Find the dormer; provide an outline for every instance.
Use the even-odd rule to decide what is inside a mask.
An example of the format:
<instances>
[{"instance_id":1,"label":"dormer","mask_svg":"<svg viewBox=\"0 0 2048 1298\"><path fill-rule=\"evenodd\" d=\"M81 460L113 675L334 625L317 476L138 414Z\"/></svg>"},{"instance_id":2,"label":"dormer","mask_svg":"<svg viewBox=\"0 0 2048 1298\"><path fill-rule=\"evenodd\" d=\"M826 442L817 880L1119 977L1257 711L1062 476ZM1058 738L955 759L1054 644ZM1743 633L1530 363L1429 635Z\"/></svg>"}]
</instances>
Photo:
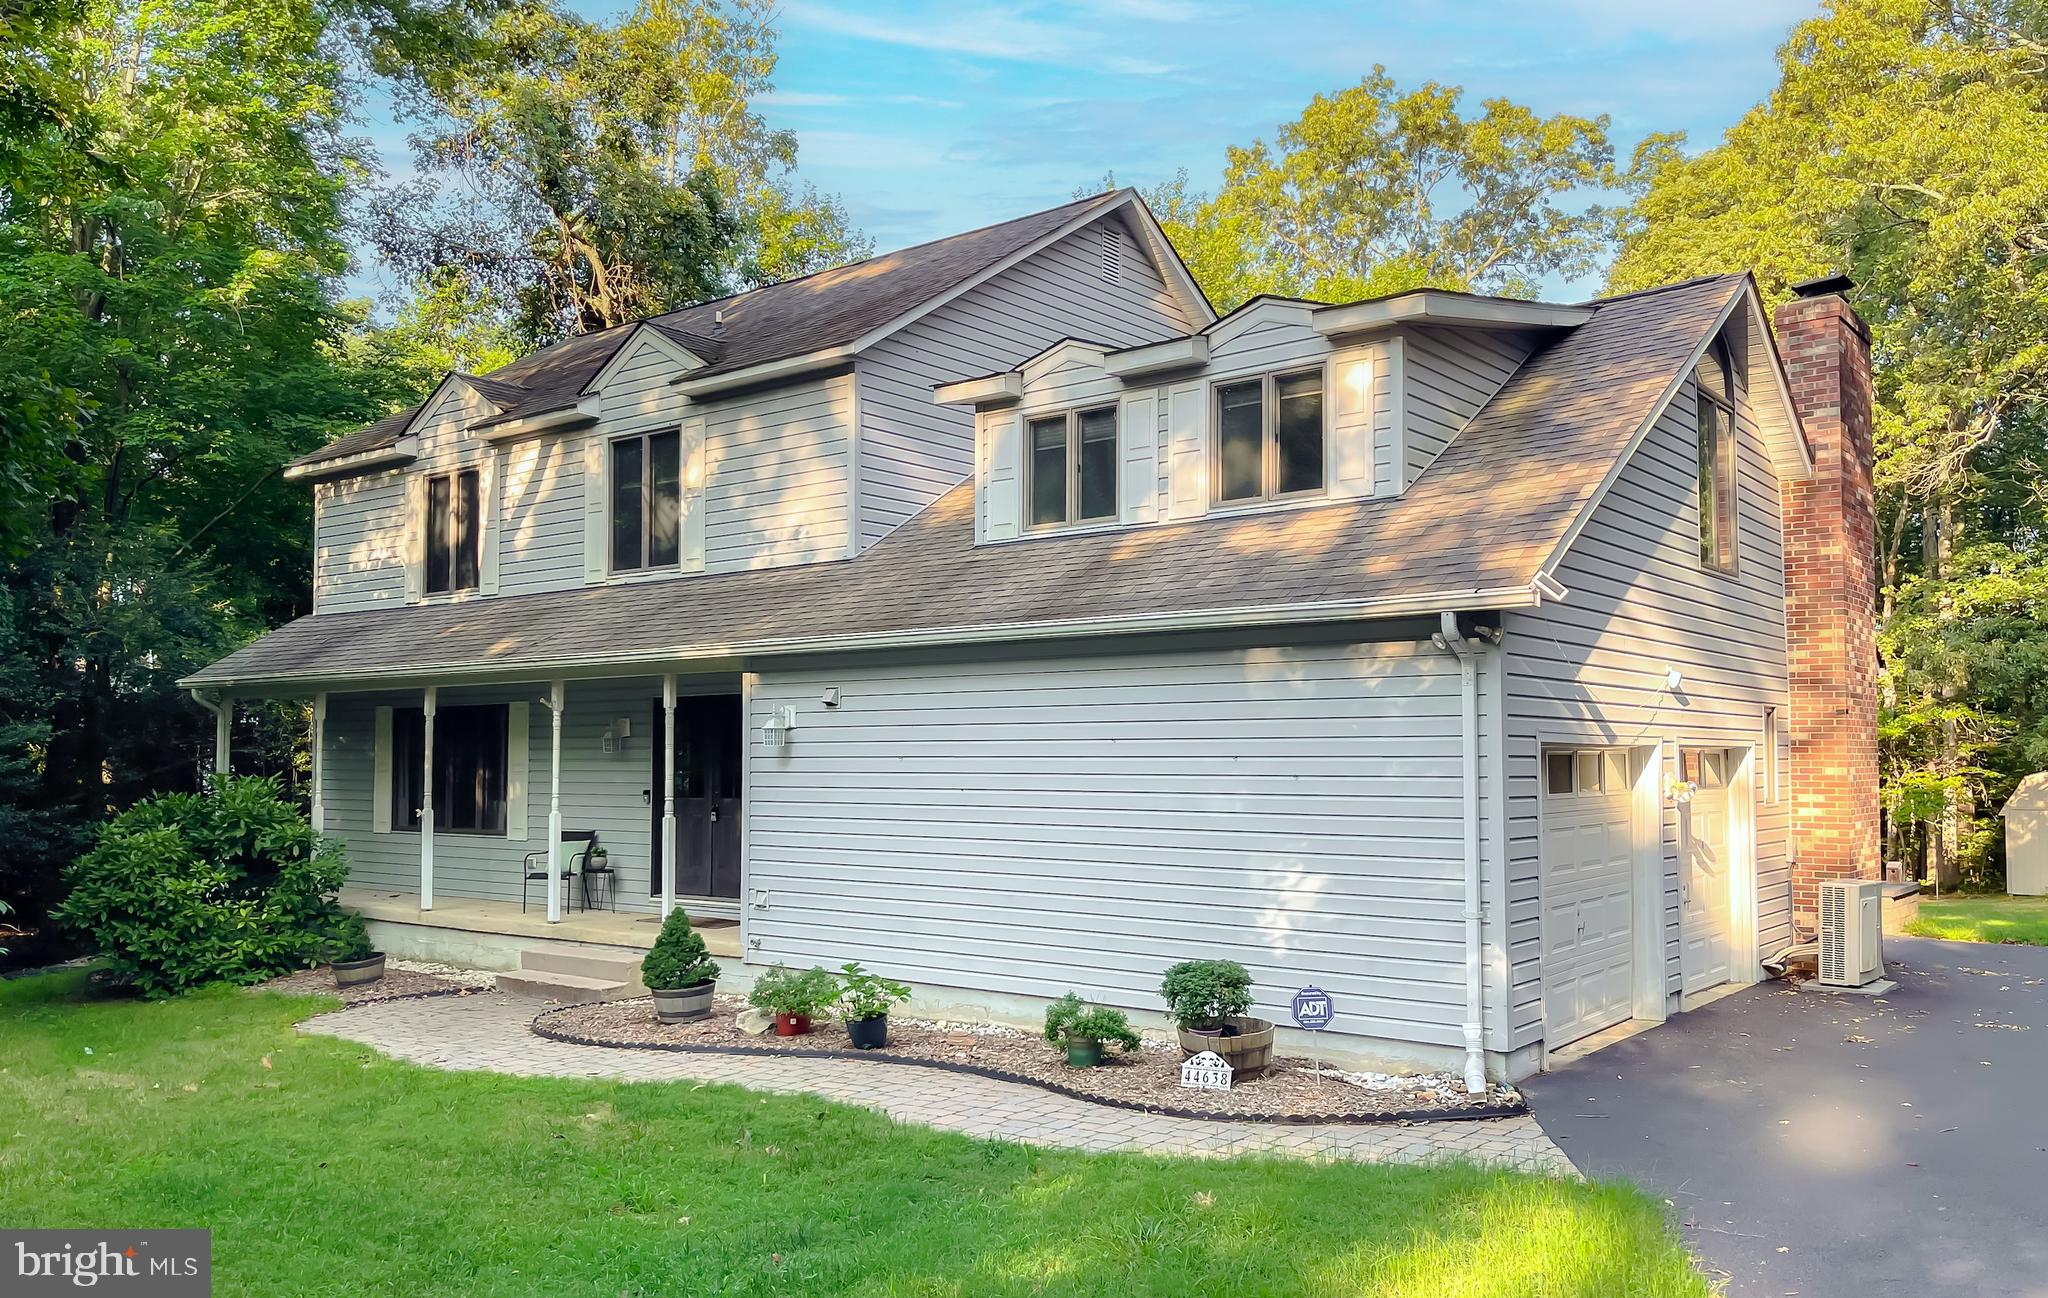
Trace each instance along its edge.
<instances>
[{"instance_id":1,"label":"dormer","mask_svg":"<svg viewBox=\"0 0 2048 1298\"><path fill-rule=\"evenodd\" d=\"M1015 370L941 385L935 399L976 411L977 540L997 542L1048 534L1401 495L1545 339L1589 320L1592 309L1424 290L1338 306L1271 296L1257 298L1199 331L1125 349L1070 338L1045 349Z\"/></svg>"}]
</instances>

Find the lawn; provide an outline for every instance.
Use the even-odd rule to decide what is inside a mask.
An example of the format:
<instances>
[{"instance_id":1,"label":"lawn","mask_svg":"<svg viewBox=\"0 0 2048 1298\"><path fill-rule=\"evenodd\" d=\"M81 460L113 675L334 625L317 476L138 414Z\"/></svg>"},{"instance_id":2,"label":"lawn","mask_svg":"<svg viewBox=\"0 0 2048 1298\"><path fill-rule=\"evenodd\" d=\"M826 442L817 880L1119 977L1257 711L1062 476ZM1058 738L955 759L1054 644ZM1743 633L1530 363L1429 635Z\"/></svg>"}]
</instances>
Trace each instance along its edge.
<instances>
[{"instance_id":1,"label":"lawn","mask_svg":"<svg viewBox=\"0 0 2048 1298\"><path fill-rule=\"evenodd\" d=\"M1955 896L1938 900L1922 895L1918 917L1907 931L1916 936L1968 941L2020 943L2048 946L2048 897L2017 897L2001 895L1977 895Z\"/></svg>"},{"instance_id":2,"label":"lawn","mask_svg":"<svg viewBox=\"0 0 2048 1298\"><path fill-rule=\"evenodd\" d=\"M1465 1167L1410 1168L1258 1161L1174 1160L1050 1151L905 1127L861 1109L717 1086L529 1079L423 1070L329 1038L298 1037L291 1023L327 1002L219 989L164 1003L87 999L75 974L0 983L0 1221L10 1226L210 1226L219 1294L708 1295L1452 1295L1707 1294L1656 1202L1625 1186L1565 1182Z\"/></svg>"}]
</instances>

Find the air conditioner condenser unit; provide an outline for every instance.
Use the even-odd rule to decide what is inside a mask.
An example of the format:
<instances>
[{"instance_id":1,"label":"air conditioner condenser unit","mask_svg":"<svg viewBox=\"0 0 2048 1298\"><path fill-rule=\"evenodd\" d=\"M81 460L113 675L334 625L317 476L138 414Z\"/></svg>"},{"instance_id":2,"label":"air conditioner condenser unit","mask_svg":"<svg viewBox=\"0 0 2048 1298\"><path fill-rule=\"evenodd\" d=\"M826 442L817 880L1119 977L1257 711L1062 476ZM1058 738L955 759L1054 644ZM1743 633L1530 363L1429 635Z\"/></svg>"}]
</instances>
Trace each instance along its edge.
<instances>
[{"instance_id":1,"label":"air conditioner condenser unit","mask_svg":"<svg viewBox=\"0 0 2048 1298\"><path fill-rule=\"evenodd\" d=\"M1820 884L1820 922L1819 981L1829 987L1862 987L1883 977L1881 909L1882 881L1828 880Z\"/></svg>"}]
</instances>

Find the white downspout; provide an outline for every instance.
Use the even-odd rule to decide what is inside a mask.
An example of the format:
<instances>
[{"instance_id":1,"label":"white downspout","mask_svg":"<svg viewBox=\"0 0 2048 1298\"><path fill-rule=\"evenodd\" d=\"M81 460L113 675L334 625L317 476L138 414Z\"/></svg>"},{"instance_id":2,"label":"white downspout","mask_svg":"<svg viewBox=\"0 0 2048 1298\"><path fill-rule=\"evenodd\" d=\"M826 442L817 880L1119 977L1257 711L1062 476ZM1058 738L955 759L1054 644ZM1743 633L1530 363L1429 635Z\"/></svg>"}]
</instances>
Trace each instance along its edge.
<instances>
[{"instance_id":1,"label":"white downspout","mask_svg":"<svg viewBox=\"0 0 2048 1298\"><path fill-rule=\"evenodd\" d=\"M1464 1079L1469 1094L1483 1094L1487 1088L1483 1036L1482 979L1483 964L1481 894L1478 713L1476 657L1478 643L1466 641L1460 630L1456 612L1441 613L1441 629L1432 639L1433 644L1454 654L1459 662L1461 693L1461 750L1464 847L1464 900L1466 1011L1463 1033L1466 1045Z\"/></svg>"},{"instance_id":2,"label":"white downspout","mask_svg":"<svg viewBox=\"0 0 2048 1298\"><path fill-rule=\"evenodd\" d=\"M216 700L209 700L200 688L194 687L188 690L192 698L215 719L215 751L213 771L217 776L230 774L230 758L231 736L234 702L232 696L223 694Z\"/></svg>"}]
</instances>

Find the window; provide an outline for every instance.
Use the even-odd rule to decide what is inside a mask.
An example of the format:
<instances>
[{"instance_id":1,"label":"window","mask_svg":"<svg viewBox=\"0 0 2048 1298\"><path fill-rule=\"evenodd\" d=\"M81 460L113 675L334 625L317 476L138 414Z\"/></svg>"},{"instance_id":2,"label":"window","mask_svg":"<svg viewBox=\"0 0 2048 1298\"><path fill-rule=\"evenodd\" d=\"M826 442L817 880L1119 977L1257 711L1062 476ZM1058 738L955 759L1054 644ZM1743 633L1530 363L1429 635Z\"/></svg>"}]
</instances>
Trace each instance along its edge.
<instances>
[{"instance_id":1,"label":"window","mask_svg":"<svg viewBox=\"0 0 2048 1298\"><path fill-rule=\"evenodd\" d=\"M1551 749L1544 754L1544 784L1546 793L1555 796L1578 795L1614 795L1630 792L1628 753L1620 749L1578 750Z\"/></svg>"},{"instance_id":2,"label":"window","mask_svg":"<svg viewBox=\"0 0 2048 1298\"><path fill-rule=\"evenodd\" d=\"M1214 473L1218 502L1227 503L1318 492L1324 488L1324 389L1322 372L1315 370L1221 384L1215 390L1216 435Z\"/></svg>"},{"instance_id":3,"label":"window","mask_svg":"<svg viewBox=\"0 0 2048 1298\"><path fill-rule=\"evenodd\" d=\"M611 445L611 567L614 573L677 565L680 554L680 433L675 430L616 440Z\"/></svg>"},{"instance_id":4,"label":"window","mask_svg":"<svg viewBox=\"0 0 2048 1298\"><path fill-rule=\"evenodd\" d=\"M1117 515L1117 411L1113 405L1030 420L1027 464L1030 522L1033 528L1111 519Z\"/></svg>"},{"instance_id":5,"label":"window","mask_svg":"<svg viewBox=\"0 0 2048 1298\"><path fill-rule=\"evenodd\" d=\"M507 710L503 705L438 708L435 723L434 766L435 832L501 835L506 832ZM393 712L392 827L417 832L421 824L424 717L422 709L398 709Z\"/></svg>"},{"instance_id":6,"label":"window","mask_svg":"<svg viewBox=\"0 0 2048 1298\"><path fill-rule=\"evenodd\" d=\"M1736 464L1734 372L1725 344L1717 338L1701 361L1698 372L1698 462L1697 495L1700 524L1700 554L1703 567L1733 573L1737 560Z\"/></svg>"},{"instance_id":7,"label":"window","mask_svg":"<svg viewBox=\"0 0 2048 1298\"><path fill-rule=\"evenodd\" d=\"M433 476L427 482L425 589L430 594L476 589L480 564L480 495L478 470L464 470L457 473Z\"/></svg>"}]
</instances>

